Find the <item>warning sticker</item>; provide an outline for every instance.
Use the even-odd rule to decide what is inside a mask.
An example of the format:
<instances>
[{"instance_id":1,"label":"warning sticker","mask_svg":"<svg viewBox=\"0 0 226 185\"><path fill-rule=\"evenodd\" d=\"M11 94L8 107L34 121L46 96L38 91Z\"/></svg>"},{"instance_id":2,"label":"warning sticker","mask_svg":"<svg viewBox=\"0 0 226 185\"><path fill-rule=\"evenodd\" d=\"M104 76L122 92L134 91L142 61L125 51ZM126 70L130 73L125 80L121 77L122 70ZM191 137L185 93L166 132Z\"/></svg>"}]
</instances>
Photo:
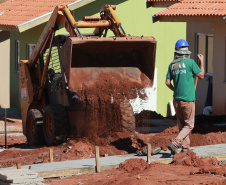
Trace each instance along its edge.
<instances>
[{"instance_id":1,"label":"warning sticker","mask_svg":"<svg viewBox=\"0 0 226 185\"><path fill-rule=\"evenodd\" d=\"M27 92L26 88L21 88L21 101L27 101Z\"/></svg>"}]
</instances>

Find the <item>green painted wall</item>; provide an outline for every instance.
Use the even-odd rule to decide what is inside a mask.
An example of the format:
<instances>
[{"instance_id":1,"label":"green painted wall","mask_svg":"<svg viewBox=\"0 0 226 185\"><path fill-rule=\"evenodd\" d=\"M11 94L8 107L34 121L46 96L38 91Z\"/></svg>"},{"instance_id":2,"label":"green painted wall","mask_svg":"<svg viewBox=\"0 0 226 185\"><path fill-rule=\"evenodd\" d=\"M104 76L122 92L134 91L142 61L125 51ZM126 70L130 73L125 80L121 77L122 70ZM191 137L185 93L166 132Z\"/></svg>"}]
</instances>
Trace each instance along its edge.
<instances>
[{"instance_id":1,"label":"green painted wall","mask_svg":"<svg viewBox=\"0 0 226 185\"><path fill-rule=\"evenodd\" d=\"M94 15L99 16L99 13L101 6L108 3L117 5L116 11L117 15L122 23L122 26L127 34L130 34L136 36L153 36L157 41L156 66L158 70L157 83L157 112L165 116L169 113L168 105L168 101L173 99L173 94L165 85L165 78L169 64L173 58L174 46L176 41L181 38L186 39L186 23L163 23L159 22L155 23L152 22L152 15L157 12L164 8L146 8L146 4L145 1L131 0L96 0L96 2L91 3L80 8L75 11L75 19L79 20L83 18L83 16L90 16ZM12 53L15 53L15 39L19 38L21 41L21 59L26 59L26 43L36 43L38 38L40 35L44 25L42 25L22 33L12 33L12 45L11 49ZM16 93L10 93L16 95L19 88L18 81L18 74L12 72L11 82L15 85L11 85L11 90L16 91ZM62 28L55 34L61 34L66 32L64 28ZM93 32L93 29L88 29L86 30L82 29L81 32ZM11 68L13 68L15 61L12 56L11 63ZM19 108L17 100L12 99L16 102L11 104Z\"/></svg>"},{"instance_id":2,"label":"green painted wall","mask_svg":"<svg viewBox=\"0 0 226 185\"><path fill-rule=\"evenodd\" d=\"M10 53L11 51L10 58L10 64L11 62L10 69L10 107L20 109L20 101L19 74L16 70L16 40L19 40L20 44L20 60L26 60L27 58L27 44L36 44L38 39L44 28L44 25L41 25L26 31L22 33L16 32L11 32L10 37Z\"/></svg>"}]
</instances>

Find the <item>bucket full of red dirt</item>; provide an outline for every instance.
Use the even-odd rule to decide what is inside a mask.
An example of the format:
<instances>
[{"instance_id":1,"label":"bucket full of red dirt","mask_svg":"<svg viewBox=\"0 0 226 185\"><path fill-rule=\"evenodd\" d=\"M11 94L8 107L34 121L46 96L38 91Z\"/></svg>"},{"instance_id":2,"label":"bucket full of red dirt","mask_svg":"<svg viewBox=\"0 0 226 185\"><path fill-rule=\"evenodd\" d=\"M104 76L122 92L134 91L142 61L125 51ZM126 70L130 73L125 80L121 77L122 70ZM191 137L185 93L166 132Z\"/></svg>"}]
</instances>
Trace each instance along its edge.
<instances>
[{"instance_id":1,"label":"bucket full of red dirt","mask_svg":"<svg viewBox=\"0 0 226 185\"><path fill-rule=\"evenodd\" d=\"M155 66L156 40L152 37L139 37L127 36L125 37L72 37L68 37L60 49L60 60L64 61L61 64L65 72L65 77L70 91L73 94L75 102L69 100L69 112L68 112L72 135L79 137L87 136L87 128L98 135L106 135L114 131L135 132L135 117L130 103L130 99L136 98L138 93L143 89L147 87L152 87L153 83ZM145 94L139 96L144 99Z\"/></svg>"},{"instance_id":2,"label":"bucket full of red dirt","mask_svg":"<svg viewBox=\"0 0 226 185\"><path fill-rule=\"evenodd\" d=\"M66 42L61 50L64 54L65 59L63 64L66 72L66 76L68 80L70 88L76 90L82 90L88 86L92 86L99 78L103 79L103 74L109 77L110 75L119 80L129 80L126 82L134 82L143 85L143 87L148 86L152 86L154 75L155 62L156 44L156 40L152 37L128 37L96 38L88 37L86 38L70 37ZM125 87L117 86L113 86L112 89L119 88L124 89Z\"/></svg>"}]
</instances>

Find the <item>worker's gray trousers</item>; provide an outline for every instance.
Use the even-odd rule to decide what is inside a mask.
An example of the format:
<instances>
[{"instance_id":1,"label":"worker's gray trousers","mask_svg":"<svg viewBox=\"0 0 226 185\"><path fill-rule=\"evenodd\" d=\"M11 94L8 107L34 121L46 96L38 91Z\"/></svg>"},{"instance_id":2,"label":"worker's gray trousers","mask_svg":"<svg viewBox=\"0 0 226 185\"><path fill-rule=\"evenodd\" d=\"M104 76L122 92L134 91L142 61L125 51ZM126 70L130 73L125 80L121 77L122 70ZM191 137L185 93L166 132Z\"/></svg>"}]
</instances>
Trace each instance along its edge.
<instances>
[{"instance_id":1,"label":"worker's gray trousers","mask_svg":"<svg viewBox=\"0 0 226 185\"><path fill-rule=\"evenodd\" d=\"M179 129L179 133L177 137L173 140L173 144L179 148L180 147L184 148L182 149L186 149L190 148L190 141L189 134L192 130L194 127L195 106L195 102L194 101L190 102L183 101L175 99L174 100L173 102L176 113L177 121L177 122Z\"/></svg>"}]
</instances>

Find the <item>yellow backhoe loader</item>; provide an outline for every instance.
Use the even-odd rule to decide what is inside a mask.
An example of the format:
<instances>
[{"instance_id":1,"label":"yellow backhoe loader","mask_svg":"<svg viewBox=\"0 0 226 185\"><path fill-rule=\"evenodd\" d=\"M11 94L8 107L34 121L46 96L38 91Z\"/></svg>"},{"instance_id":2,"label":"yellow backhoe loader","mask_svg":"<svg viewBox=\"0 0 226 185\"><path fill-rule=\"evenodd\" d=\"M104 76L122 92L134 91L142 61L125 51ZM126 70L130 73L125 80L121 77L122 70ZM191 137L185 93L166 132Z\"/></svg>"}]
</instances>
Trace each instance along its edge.
<instances>
[{"instance_id":1,"label":"yellow backhoe loader","mask_svg":"<svg viewBox=\"0 0 226 185\"><path fill-rule=\"evenodd\" d=\"M67 6L62 5L55 8L40 37L29 59L30 60L21 60L19 64L21 103L21 110L24 136L25 134L30 145L36 145L46 142L47 146L59 143L63 141L68 137L83 137L85 132L93 128L86 124L95 120L99 126L95 129L103 133L107 130L112 131L135 132L135 118L131 107L129 103L130 99L139 94L141 90L148 86L152 86L154 75L156 44L156 40L152 37L138 37L127 35L123 29L121 23L116 14L116 6L112 5L104 5L100 11L100 17L85 16L80 22L75 20L72 13ZM69 34L67 35L55 35L56 31L63 25ZM80 28L94 28L93 33L81 33ZM112 31L115 36L107 37L108 30ZM96 111L97 114L91 113Z\"/></svg>"}]
</instances>

